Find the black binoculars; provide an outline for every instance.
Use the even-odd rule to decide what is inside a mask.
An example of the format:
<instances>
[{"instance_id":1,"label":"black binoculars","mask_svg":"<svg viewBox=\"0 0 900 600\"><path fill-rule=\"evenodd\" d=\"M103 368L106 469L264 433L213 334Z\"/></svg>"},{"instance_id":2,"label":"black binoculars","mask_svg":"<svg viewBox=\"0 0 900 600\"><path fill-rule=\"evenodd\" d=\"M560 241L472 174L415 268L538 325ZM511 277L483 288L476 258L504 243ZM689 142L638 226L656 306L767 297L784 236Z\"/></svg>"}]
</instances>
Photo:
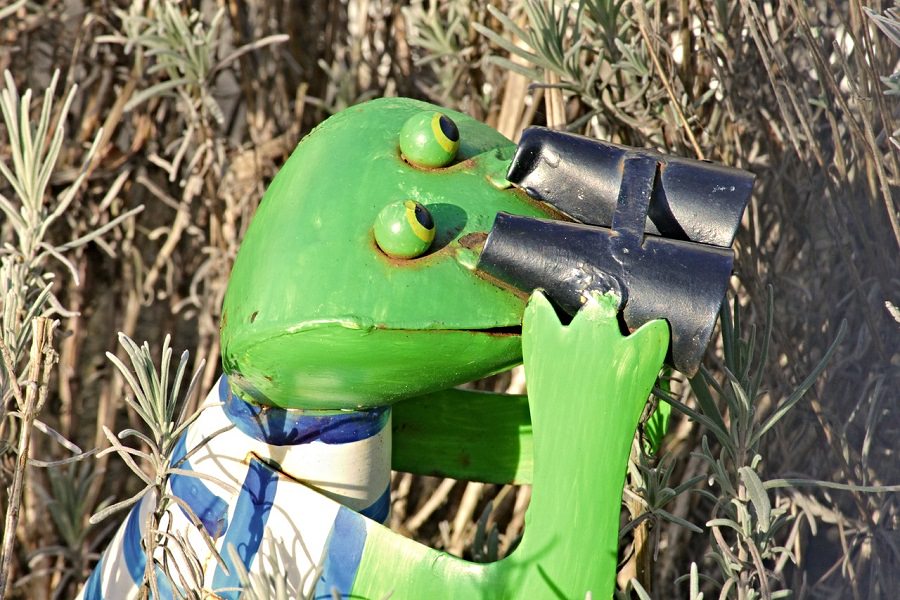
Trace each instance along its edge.
<instances>
[{"instance_id":1,"label":"black binoculars","mask_svg":"<svg viewBox=\"0 0 900 600\"><path fill-rule=\"evenodd\" d=\"M731 276L734 255L731 246L753 188L754 174L708 162L675 157L534 126L524 132L506 178L535 200L549 205L563 217L556 221L499 213L481 254L477 269L527 294L540 287L563 311L574 315L592 292L614 292L620 300L620 313L628 329L634 330L650 320L664 318L672 331L668 363L688 375L696 373L710 338Z\"/></svg>"}]
</instances>

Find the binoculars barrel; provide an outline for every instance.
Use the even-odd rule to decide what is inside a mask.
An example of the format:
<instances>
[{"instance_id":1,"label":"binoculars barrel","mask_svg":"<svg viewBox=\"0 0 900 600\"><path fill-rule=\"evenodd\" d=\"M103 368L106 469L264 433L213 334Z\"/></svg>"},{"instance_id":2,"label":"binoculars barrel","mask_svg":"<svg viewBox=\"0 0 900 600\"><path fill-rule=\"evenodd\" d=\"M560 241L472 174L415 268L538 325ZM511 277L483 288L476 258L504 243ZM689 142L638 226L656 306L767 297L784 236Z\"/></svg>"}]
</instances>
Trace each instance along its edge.
<instances>
[{"instance_id":1,"label":"binoculars barrel","mask_svg":"<svg viewBox=\"0 0 900 600\"><path fill-rule=\"evenodd\" d=\"M574 220L585 224L611 227L623 174L622 166L625 157L637 154L654 158L659 165L646 214L645 233L664 237L723 247L731 247L756 176L749 172L712 163L661 154L653 151L626 147L581 136L532 126L524 132L506 178L534 198L551 205Z\"/></svg>"}]
</instances>

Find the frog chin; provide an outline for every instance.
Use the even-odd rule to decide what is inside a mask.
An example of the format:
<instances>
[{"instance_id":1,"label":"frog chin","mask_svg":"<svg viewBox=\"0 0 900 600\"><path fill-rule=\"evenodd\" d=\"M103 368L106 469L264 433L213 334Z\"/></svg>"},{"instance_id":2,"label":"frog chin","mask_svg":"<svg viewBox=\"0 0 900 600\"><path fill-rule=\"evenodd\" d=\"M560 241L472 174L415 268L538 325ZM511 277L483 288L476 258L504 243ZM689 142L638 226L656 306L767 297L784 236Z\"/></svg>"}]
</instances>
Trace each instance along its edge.
<instances>
[{"instance_id":1,"label":"frog chin","mask_svg":"<svg viewBox=\"0 0 900 600\"><path fill-rule=\"evenodd\" d=\"M521 328L517 325L475 329L394 329L383 327L352 328L333 323L223 346L223 363L235 392L248 401L285 408L320 410L345 410L390 405L399 400L449 388L506 370L521 362Z\"/></svg>"}]
</instances>

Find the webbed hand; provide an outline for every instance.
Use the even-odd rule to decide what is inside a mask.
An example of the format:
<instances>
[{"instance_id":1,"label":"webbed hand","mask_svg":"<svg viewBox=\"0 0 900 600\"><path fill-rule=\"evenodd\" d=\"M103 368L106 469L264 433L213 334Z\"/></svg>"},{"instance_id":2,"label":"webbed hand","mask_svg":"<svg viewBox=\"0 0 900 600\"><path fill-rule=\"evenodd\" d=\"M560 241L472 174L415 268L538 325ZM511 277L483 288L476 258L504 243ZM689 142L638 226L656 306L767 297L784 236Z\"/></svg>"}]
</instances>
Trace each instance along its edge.
<instances>
[{"instance_id":1,"label":"webbed hand","mask_svg":"<svg viewBox=\"0 0 900 600\"><path fill-rule=\"evenodd\" d=\"M590 397L585 410L592 411L605 403L600 400L608 397L612 384L619 394L629 391L651 374L655 377L668 347L669 333L665 321L654 321L625 337L621 334L617 314L618 299L612 294L592 296L568 325L562 325L556 311L542 292L537 291L532 296L526 308L523 320L523 352L533 419L536 411L548 411L550 415L562 408L573 409L573 402L583 403ZM568 396L564 406L552 405L546 398ZM638 404L643 407L643 397Z\"/></svg>"},{"instance_id":2,"label":"webbed hand","mask_svg":"<svg viewBox=\"0 0 900 600\"><path fill-rule=\"evenodd\" d=\"M588 590L597 598L610 596L615 574L620 500L631 442L644 405L663 362L668 346L668 325L663 321L652 321L626 337L621 334L616 314L617 299L612 296L593 296L568 325L562 325L552 305L541 292L534 293L524 313L523 348L533 431L534 459L534 490L526 521L524 541L510 559L539 574L546 585L561 592L560 597L584 597Z\"/></svg>"}]
</instances>

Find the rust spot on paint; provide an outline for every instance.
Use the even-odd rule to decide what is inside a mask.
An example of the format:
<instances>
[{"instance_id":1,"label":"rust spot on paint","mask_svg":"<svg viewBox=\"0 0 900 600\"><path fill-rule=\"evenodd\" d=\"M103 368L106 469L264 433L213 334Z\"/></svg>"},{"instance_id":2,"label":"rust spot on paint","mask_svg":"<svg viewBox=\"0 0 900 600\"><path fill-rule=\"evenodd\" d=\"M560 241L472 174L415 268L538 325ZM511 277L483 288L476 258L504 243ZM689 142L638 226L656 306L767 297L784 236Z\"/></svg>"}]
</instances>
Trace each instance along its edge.
<instances>
[{"instance_id":1,"label":"rust spot on paint","mask_svg":"<svg viewBox=\"0 0 900 600\"><path fill-rule=\"evenodd\" d=\"M579 221L562 212L554 206L531 197L522 189L514 186L510 191L517 195L522 202L546 214L542 218L546 218L566 222L578 223Z\"/></svg>"},{"instance_id":2,"label":"rust spot on paint","mask_svg":"<svg viewBox=\"0 0 900 600\"><path fill-rule=\"evenodd\" d=\"M508 283L493 276L479 269L474 272L475 276L480 278L503 290L508 292L521 299L522 301L527 302L530 296L530 292L523 291L513 286Z\"/></svg>"},{"instance_id":3,"label":"rust spot on paint","mask_svg":"<svg viewBox=\"0 0 900 600\"><path fill-rule=\"evenodd\" d=\"M487 234L484 232L473 232L461 237L459 240L459 244L464 247L471 250L480 249L484 244L487 238Z\"/></svg>"},{"instance_id":4,"label":"rust spot on paint","mask_svg":"<svg viewBox=\"0 0 900 600\"><path fill-rule=\"evenodd\" d=\"M522 332L521 326L503 326L480 330L466 330L475 333L481 333L496 337L520 336Z\"/></svg>"},{"instance_id":5,"label":"rust spot on paint","mask_svg":"<svg viewBox=\"0 0 900 600\"><path fill-rule=\"evenodd\" d=\"M398 145L395 150L395 155L397 159L409 167L418 171L438 173L447 172L453 172L461 170L467 170L474 169L477 165L472 157L440 167L427 167L414 164L405 157L400 150Z\"/></svg>"},{"instance_id":6,"label":"rust spot on paint","mask_svg":"<svg viewBox=\"0 0 900 600\"><path fill-rule=\"evenodd\" d=\"M425 268L432 264L439 257L447 253L446 249L450 246L445 246L433 252L429 252L419 257L408 259L395 258L387 255L378 245L375 240L373 232L370 230L368 234L368 241L369 245L378 258L396 267L407 268Z\"/></svg>"},{"instance_id":7,"label":"rust spot on paint","mask_svg":"<svg viewBox=\"0 0 900 600\"><path fill-rule=\"evenodd\" d=\"M462 170L473 169L477 166L473 158L469 158L459 162L451 165L445 168L456 170Z\"/></svg>"}]
</instances>

